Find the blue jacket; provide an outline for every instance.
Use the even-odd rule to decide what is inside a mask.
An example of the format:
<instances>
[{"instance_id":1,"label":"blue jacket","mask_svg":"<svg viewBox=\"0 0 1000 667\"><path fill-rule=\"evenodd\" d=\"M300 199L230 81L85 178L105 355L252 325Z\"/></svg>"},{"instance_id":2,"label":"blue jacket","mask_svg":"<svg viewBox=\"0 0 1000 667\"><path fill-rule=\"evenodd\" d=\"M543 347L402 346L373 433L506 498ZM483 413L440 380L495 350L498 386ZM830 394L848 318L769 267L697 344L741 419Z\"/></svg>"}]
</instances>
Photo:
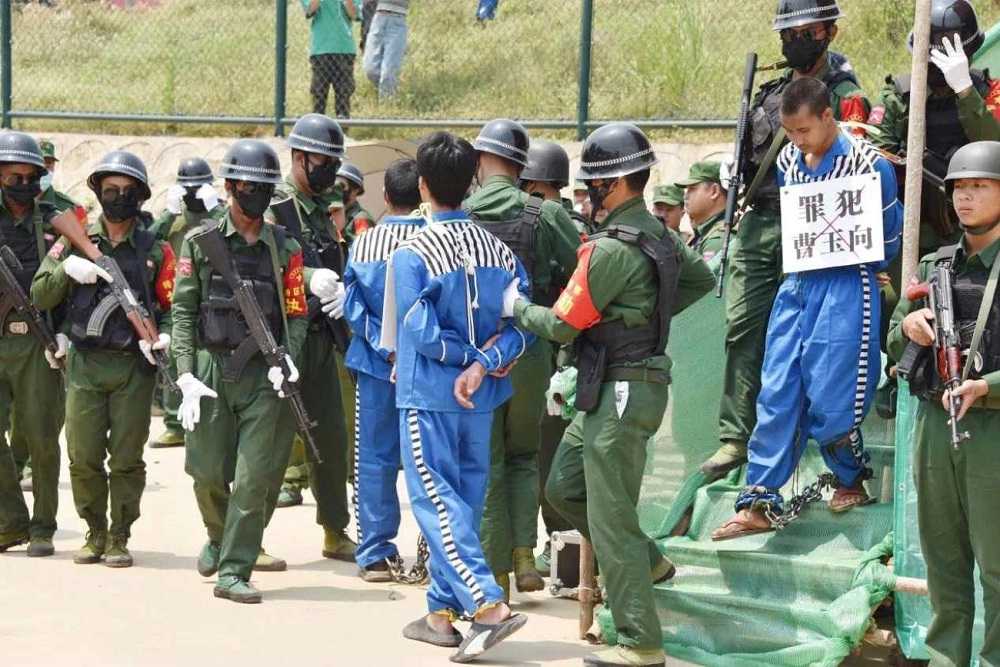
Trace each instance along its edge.
<instances>
[{"instance_id":1,"label":"blue jacket","mask_svg":"<svg viewBox=\"0 0 1000 667\"><path fill-rule=\"evenodd\" d=\"M516 278L523 293L530 294L530 281L524 268L510 249L493 235L469 221L465 212L456 211L434 214L434 223L425 227L393 253L390 259L397 320L396 347L397 407L449 412L469 412L455 401L453 394L454 380L471 362L478 361L490 372L503 368L521 356L534 340L533 335L518 328L512 320L501 319L502 295L508 284ZM512 395L510 379L487 376L472 398L477 413L491 412ZM485 350L488 340L499 334L493 345Z\"/></svg>"},{"instance_id":2,"label":"blue jacket","mask_svg":"<svg viewBox=\"0 0 1000 667\"><path fill-rule=\"evenodd\" d=\"M875 147L861 139L851 139L842 132L814 171L805 164L803 153L789 142L782 150L777 160L778 187L866 173L870 171L870 164L881 176L881 186L883 213L883 234L885 250L884 260L871 266L874 271L884 271L900 251L903 220L903 208L897 197L897 185L894 168L878 152Z\"/></svg>"},{"instance_id":3,"label":"blue jacket","mask_svg":"<svg viewBox=\"0 0 1000 667\"><path fill-rule=\"evenodd\" d=\"M386 216L374 227L357 238L351 249L344 279L346 292L344 310L344 316L354 334L345 357L345 363L348 368L384 380L389 380L391 371L389 360L390 350L380 347L384 301L386 269L390 255L402 243L417 233L424 225L424 219L419 216Z\"/></svg>"}]
</instances>

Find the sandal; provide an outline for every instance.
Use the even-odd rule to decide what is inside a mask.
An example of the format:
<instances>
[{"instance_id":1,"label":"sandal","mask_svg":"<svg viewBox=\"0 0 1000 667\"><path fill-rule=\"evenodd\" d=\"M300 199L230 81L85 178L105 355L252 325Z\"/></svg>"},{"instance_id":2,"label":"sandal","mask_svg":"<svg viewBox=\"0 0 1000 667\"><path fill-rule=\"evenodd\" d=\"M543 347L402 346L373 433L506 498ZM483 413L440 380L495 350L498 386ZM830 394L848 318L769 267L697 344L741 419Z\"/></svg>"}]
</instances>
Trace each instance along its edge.
<instances>
[{"instance_id":1,"label":"sandal","mask_svg":"<svg viewBox=\"0 0 1000 667\"><path fill-rule=\"evenodd\" d=\"M758 510L745 509L740 511L711 534L712 541L722 541L751 535L771 532L775 530L773 525L764 517L763 513Z\"/></svg>"}]
</instances>

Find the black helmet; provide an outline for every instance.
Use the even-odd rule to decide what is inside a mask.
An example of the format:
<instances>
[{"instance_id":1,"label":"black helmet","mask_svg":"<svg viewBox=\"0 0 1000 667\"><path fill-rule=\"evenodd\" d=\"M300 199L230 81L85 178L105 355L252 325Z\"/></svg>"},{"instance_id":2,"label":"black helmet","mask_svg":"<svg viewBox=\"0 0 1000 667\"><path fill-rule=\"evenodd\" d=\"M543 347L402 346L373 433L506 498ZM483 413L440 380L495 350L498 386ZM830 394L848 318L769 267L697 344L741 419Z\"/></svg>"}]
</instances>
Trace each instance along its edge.
<instances>
[{"instance_id":1,"label":"black helmet","mask_svg":"<svg viewBox=\"0 0 1000 667\"><path fill-rule=\"evenodd\" d=\"M964 145L955 152L950 161L945 179L948 182L964 178L982 178L1000 180L1000 141L978 141Z\"/></svg>"},{"instance_id":2,"label":"black helmet","mask_svg":"<svg viewBox=\"0 0 1000 667\"><path fill-rule=\"evenodd\" d=\"M587 138L582 150L580 168L576 178L586 181L597 179L616 178L647 169L658 162L652 147L645 134L635 124L624 122L613 122L598 128Z\"/></svg>"},{"instance_id":3,"label":"black helmet","mask_svg":"<svg viewBox=\"0 0 1000 667\"><path fill-rule=\"evenodd\" d=\"M37 141L29 135L21 132L7 130L0 133L0 163L17 163L28 164L38 167L41 171L43 176L47 171L41 149Z\"/></svg>"},{"instance_id":4,"label":"black helmet","mask_svg":"<svg viewBox=\"0 0 1000 667\"><path fill-rule=\"evenodd\" d=\"M931 24L930 49L943 50L943 40L946 35L950 39L956 32L960 35L964 52L969 56L973 55L982 45L984 41L984 35L979 26L975 10L969 0L932 0L930 23ZM908 49L912 54L914 36L911 30L907 42Z\"/></svg>"},{"instance_id":5,"label":"black helmet","mask_svg":"<svg viewBox=\"0 0 1000 667\"><path fill-rule=\"evenodd\" d=\"M529 137L525 128L518 122L506 119L496 119L483 126L478 136L473 143L473 147L478 151L494 154L509 160L523 167L527 165L527 154L529 146Z\"/></svg>"},{"instance_id":6,"label":"black helmet","mask_svg":"<svg viewBox=\"0 0 1000 667\"><path fill-rule=\"evenodd\" d=\"M778 31L819 22L835 21L845 16L840 9L837 0L779 0L773 25L773 30Z\"/></svg>"},{"instance_id":7,"label":"black helmet","mask_svg":"<svg viewBox=\"0 0 1000 667\"><path fill-rule=\"evenodd\" d=\"M88 178L87 183L91 190L100 197L100 180L107 175L122 175L132 177L138 181L142 189L141 200L150 199L151 193L149 186L146 167L143 161L136 155L128 151L119 150L108 153L101 159Z\"/></svg>"},{"instance_id":8,"label":"black helmet","mask_svg":"<svg viewBox=\"0 0 1000 667\"><path fill-rule=\"evenodd\" d=\"M185 187L198 186L205 184L211 184L213 181L213 175L210 167L204 159L197 157L185 159L180 163L177 172L177 183Z\"/></svg>"},{"instance_id":9,"label":"black helmet","mask_svg":"<svg viewBox=\"0 0 1000 667\"><path fill-rule=\"evenodd\" d=\"M220 176L226 180L245 181L277 185L281 183L281 172L280 163L276 152L272 147L263 141L251 139L242 139L235 142L227 151L220 166Z\"/></svg>"},{"instance_id":10,"label":"black helmet","mask_svg":"<svg viewBox=\"0 0 1000 667\"><path fill-rule=\"evenodd\" d=\"M311 113L303 116L295 123L289 136L287 142L290 148L307 152L325 155L339 160L345 156L344 139L344 134L339 124L333 119L321 114Z\"/></svg>"},{"instance_id":11,"label":"black helmet","mask_svg":"<svg viewBox=\"0 0 1000 667\"><path fill-rule=\"evenodd\" d=\"M567 153L559 144L542 140L532 141L528 151L527 165L520 175L521 181L535 181L552 183L554 187L560 188L566 186L569 181L569 158Z\"/></svg>"},{"instance_id":12,"label":"black helmet","mask_svg":"<svg viewBox=\"0 0 1000 667\"><path fill-rule=\"evenodd\" d=\"M364 194L364 176L360 169L352 163L346 162L342 162L337 172L337 177L343 178L353 183L359 187L361 194Z\"/></svg>"}]
</instances>

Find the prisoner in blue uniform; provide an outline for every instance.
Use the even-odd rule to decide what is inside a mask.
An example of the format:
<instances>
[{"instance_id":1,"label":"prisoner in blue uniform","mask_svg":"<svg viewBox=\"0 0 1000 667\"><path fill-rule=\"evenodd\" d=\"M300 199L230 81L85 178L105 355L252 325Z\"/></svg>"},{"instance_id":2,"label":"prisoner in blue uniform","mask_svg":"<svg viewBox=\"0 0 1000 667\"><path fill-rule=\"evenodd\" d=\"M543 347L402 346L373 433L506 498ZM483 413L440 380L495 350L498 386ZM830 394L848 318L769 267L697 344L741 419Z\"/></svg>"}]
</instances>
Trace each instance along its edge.
<instances>
[{"instance_id":1,"label":"prisoner in blue uniform","mask_svg":"<svg viewBox=\"0 0 1000 667\"><path fill-rule=\"evenodd\" d=\"M392 540L397 536L400 520L400 507L396 489L396 480L401 459L395 385L390 380L394 353L380 345L386 268L389 256L402 243L417 233L424 224L423 217L391 215L383 218L378 225L356 238L345 273L345 318L354 333L344 362L357 376L356 386L354 502L358 547L354 558L364 574L375 564L397 558L398 551ZM386 577L379 580L388 580L388 569L383 567Z\"/></svg>"},{"instance_id":2,"label":"prisoner in blue uniform","mask_svg":"<svg viewBox=\"0 0 1000 667\"><path fill-rule=\"evenodd\" d=\"M885 258L881 262L791 273L782 281L769 321L762 375L762 389L757 402L757 424L750 439L746 490L737 498L736 511L749 510L757 516L738 515L712 535L717 540L769 529L763 513L767 507L775 516L783 511L780 489L791 477L810 438L819 444L825 463L836 477L837 487L830 508L839 512L869 501L862 485L867 471L860 426L871 405L878 380L880 302L875 272L883 270L899 251L903 209L897 198L894 170L871 145L840 130L833 119L826 86L814 79L801 79L790 85L782 105L782 121L788 129L813 123L813 135L799 142L793 129L788 132L793 141L782 150L777 160L779 187L876 172L880 175ZM817 134L832 142L813 169L806 163L805 155L825 145Z\"/></svg>"}]
</instances>

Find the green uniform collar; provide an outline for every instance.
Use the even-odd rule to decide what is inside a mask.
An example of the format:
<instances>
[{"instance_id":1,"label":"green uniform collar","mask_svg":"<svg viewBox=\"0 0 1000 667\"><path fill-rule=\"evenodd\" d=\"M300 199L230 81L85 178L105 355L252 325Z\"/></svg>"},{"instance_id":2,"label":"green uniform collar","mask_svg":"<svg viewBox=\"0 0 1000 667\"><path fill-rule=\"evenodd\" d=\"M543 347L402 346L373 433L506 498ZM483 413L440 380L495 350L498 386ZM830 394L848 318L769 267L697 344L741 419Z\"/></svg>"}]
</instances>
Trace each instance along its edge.
<instances>
[{"instance_id":1,"label":"green uniform collar","mask_svg":"<svg viewBox=\"0 0 1000 667\"><path fill-rule=\"evenodd\" d=\"M107 231L106 224L106 219L102 213L96 222L90 224L87 229L88 236L96 237L113 245L113 243ZM135 247L134 237L136 230L140 225L138 216L133 222L124 240L127 243Z\"/></svg>"},{"instance_id":2,"label":"green uniform collar","mask_svg":"<svg viewBox=\"0 0 1000 667\"><path fill-rule=\"evenodd\" d=\"M20 219L14 216L12 213L0 197L0 215L4 215L12 219L15 227L24 227L32 225L36 218L40 213L37 203L33 206L29 214Z\"/></svg>"},{"instance_id":3,"label":"green uniform collar","mask_svg":"<svg viewBox=\"0 0 1000 667\"><path fill-rule=\"evenodd\" d=\"M228 239L235 236L246 245L246 240L235 226L232 220L231 214L227 210L221 230L224 236ZM270 247L276 247L276 240L274 234L274 227L271 223L264 222L258 236L258 241Z\"/></svg>"},{"instance_id":4,"label":"green uniform collar","mask_svg":"<svg viewBox=\"0 0 1000 667\"><path fill-rule=\"evenodd\" d=\"M488 177L482 184L482 189L485 190L489 188L498 189L505 187L515 187L515 180L507 175L498 174ZM495 188L494 186L500 186Z\"/></svg>"},{"instance_id":5,"label":"green uniform collar","mask_svg":"<svg viewBox=\"0 0 1000 667\"><path fill-rule=\"evenodd\" d=\"M695 228L692 243L696 243L708 237L721 221L724 219L725 213L724 211L720 211Z\"/></svg>"},{"instance_id":6,"label":"green uniform collar","mask_svg":"<svg viewBox=\"0 0 1000 667\"><path fill-rule=\"evenodd\" d=\"M302 191L295 182L291 174L284 178L291 194L302 208L307 215L311 215L319 204L316 198Z\"/></svg>"},{"instance_id":7,"label":"green uniform collar","mask_svg":"<svg viewBox=\"0 0 1000 667\"><path fill-rule=\"evenodd\" d=\"M641 194L626 201L609 213L598 232L612 225L623 224L636 227L648 233L652 233L657 238L661 237L664 232L664 226L647 211L645 200Z\"/></svg>"},{"instance_id":8,"label":"green uniform collar","mask_svg":"<svg viewBox=\"0 0 1000 667\"><path fill-rule=\"evenodd\" d=\"M960 248L961 263L966 264L977 261L988 269L992 267L1000 250L1000 238L977 254L971 256L967 254L964 238Z\"/></svg>"}]
</instances>

